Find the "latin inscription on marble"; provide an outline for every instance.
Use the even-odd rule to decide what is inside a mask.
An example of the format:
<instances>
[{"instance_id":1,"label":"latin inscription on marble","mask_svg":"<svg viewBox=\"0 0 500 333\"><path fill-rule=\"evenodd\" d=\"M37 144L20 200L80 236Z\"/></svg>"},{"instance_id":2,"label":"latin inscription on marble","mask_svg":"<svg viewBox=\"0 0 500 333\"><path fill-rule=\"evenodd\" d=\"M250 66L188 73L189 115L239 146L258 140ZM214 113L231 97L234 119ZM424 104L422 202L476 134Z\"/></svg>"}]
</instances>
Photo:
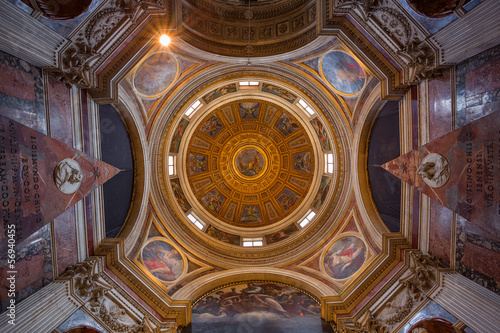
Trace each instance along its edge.
<instances>
[{"instance_id":1,"label":"latin inscription on marble","mask_svg":"<svg viewBox=\"0 0 500 333\"><path fill-rule=\"evenodd\" d=\"M383 165L384 168L443 205L449 208L481 229L484 233L500 239L500 175L500 111L486 116L433 141ZM442 155L449 164L449 179L439 187L431 187L424 177L438 179L440 169L438 164L445 164L436 162L428 164L424 176L422 167L424 159L432 153Z\"/></svg>"},{"instance_id":2,"label":"latin inscription on marble","mask_svg":"<svg viewBox=\"0 0 500 333\"><path fill-rule=\"evenodd\" d=\"M6 251L8 238L17 242L27 237L55 218L82 198L93 189L117 174L119 170L99 160L95 160L72 148L39 132L6 117L0 116L0 190L2 223L0 227L0 251ZM81 184L74 194L65 194L57 187L54 178L54 171L60 161L70 159L81 167Z\"/></svg>"}]
</instances>

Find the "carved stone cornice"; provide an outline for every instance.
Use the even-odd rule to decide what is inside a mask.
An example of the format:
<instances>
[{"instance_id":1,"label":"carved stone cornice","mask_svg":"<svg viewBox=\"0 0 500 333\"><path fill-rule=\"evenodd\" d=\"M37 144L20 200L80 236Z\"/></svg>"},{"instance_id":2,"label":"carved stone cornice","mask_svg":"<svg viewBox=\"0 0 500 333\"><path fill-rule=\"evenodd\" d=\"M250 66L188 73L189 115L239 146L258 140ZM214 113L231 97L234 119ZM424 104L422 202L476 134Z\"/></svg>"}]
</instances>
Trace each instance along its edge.
<instances>
[{"instance_id":1,"label":"carved stone cornice","mask_svg":"<svg viewBox=\"0 0 500 333\"><path fill-rule=\"evenodd\" d=\"M398 4L391 0L364 0L360 1L344 0L324 0L322 3L325 13L323 17L323 25L320 29L326 31L339 23L339 17L344 17L349 20L353 20L364 30L357 32L367 34L379 44L393 61L402 67L402 85L409 85L418 84L424 80L438 75L440 47L428 39L429 34L414 22L406 11L402 10Z\"/></svg>"},{"instance_id":2,"label":"carved stone cornice","mask_svg":"<svg viewBox=\"0 0 500 333\"><path fill-rule=\"evenodd\" d=\"M273 4L256 4L249 9L246 5L234 5L230 6L212 1L184 1L182 5L182 22L184 29L181 38L188 43L204 51L220 55L238 57L253 57L270 56L291 51L306 45L316 38L316 7L314 1L304 0L294 0L290 1L283 1Z\"/></svg>"},{"instance_id":3,"label":"carved stone cornice","mask_svg":"<svg viewBox=\"0 0 500 333\"><path fill-rule=\"evenodd\" d=\"M165 26L171 25L173 20L173 14L171 9L173 5L173 0L151 0L147 1L131 0L114 0L108 2L98 10L92 13L88 20L74 32L69 44L60 50L59 57L59 67L50 69L60 79L68 85L76 85L82 88L90 88L97 87L98 83L95 77L98 69L123 42L129 38L135 31L150 15L168 13Z\"/></svg>"},{"instance_id":4,"label":"carved stone cornice","mask_svg":"<svg viewBox=\"0 0 500 333\"><path fill-rule=\"evenodd\" d=\"M215 1L199 0L185 0L184 2L189 4L190 6L199 10L211 16L216 17L223 21L232 20L248 20L244 13L248 10L248 5L235 6L234 4L230 6L226 6L219 4ZM296 11L302 7L311 3L311 0L293 0L289 1L283 1L271 6L265 5L267 4L252 3L251 7L252 13L252 20L261 20L276 19L276 17Z\"/></svg>"},{"instance_id":5,"label":"carved stone cornice","mask_svg":"<svg viewBox=\"0 0 500 333\"><path fill-rule=\"evenodd\" d=\"M68 267L62 277L64 279L69 279L72 281L74 292L84 304L87 303L93 306L98 306L107 292L112 289L112 287L99 281L99 277L102 271L102 265L98 257L93 257L84 261Z\"/></svg>"},{"instance_id":6,"label":"carved stone cornice","mask_svg":"<svg viewBox=\"0 0 500 333\"><path fill-rule=\"evenodd\" d=\"M71 286L71 292L90 312L98 321L114 332L130 333L145 332L175 332L177 328L186 325L185 320L168 320L162 323L146 310L134 298L103 271L105 259L104 257L90 257L84 261L68 267L65 272L58 281L64 280L68 280ZM181 309L177 308L174 312L176 312L178 317L183 315Z\"/></svg>"},{"instance_id":7,"label":"carved stone cornice","mask_svg":"<svg viewBox=\"0 0 500 333\"><path fill-rule=\"evenodd\" d=\"M425 255L416 250L410 250L406 252L406 265L400 270L400 274L396 275L392 282L387 283L359 312L352 317L346 317L338 318L334 324L337 332L343 333L360 332L365 333L392 332L396 326L403 322L417 306L427 299L428 293L438 282L439 277L438 270L440 266L440 260L429 255Z\"/></svg>"}]
</instances>

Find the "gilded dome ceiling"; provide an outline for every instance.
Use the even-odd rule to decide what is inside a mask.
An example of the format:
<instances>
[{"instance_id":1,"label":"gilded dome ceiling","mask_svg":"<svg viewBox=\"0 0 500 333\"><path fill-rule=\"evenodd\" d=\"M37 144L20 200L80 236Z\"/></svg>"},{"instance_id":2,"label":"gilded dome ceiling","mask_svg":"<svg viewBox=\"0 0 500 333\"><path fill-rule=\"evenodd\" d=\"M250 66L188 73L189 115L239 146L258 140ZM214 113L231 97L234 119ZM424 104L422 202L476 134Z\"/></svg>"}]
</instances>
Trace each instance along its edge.
<instances>
[{"instance_id":1,"label":"gilded dome ceiling","mask_svg":"<svg viewBox=\"0 0 500 333\"><path fill-rule=\"evenodd\" d=\"M315 174L315 155L310 138L300 121L282 107L265 101L253 99L243 99L220 106L203 118L190 138L186 155L185 168L190 188L200 205L206 212L227 224L245 227L261 227L278 222L295 212L308 193Z\"/></svg>"},{"instance_id":2,"label":"gilded dome ceiling","mask_svg":"<svg viewBox=\"0 0 500 333\"><path fill-rule=\"evenodd\" d=\"M219 1L191 0L185 0L182 4L182 22L184 30L181 35L181 39L202 50L221 55L240 57L256 57L274 55L294 50L306 45L317 37L316 30L316 6L315 1L301 0L284 1L280 0L252 1L236 1L224 0Z\"/></svg>"},{"instance_id":3,"label":"gilded dome ceiling","mask_svg":"<svg viewBox=\"0 0 500 333\"><path fill-rule=\"evenodd\" d=\"M161 122L156 125L151 140L158 142L153 153L153 178L158 190L153 193L154 204L161 221L183 246L189 246L223 265L253 265L261 263L286 262L317 246L316 240L332 230L336 224L328 221L335 219L343 208L347 197L339 195L347 182L345 168L347 149L339 139L340 122L327 122L331 116L293 86L276 81L269 77L248 77L245 82L240 71L235 79L229 76L215 84L205 85L175 106L166 104ZM292 255L289 248L296 249Z\"/></svg>"}]
</instances>

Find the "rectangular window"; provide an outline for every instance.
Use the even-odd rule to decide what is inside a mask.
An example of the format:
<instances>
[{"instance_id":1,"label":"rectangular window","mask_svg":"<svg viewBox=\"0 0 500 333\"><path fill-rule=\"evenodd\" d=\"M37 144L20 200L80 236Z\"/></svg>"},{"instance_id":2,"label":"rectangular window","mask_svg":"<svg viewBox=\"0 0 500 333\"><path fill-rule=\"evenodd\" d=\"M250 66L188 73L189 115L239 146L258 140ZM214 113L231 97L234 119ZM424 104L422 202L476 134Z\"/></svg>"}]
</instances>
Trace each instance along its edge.
<instances>
[{"instance_id":1,"label":"rectangular window","mask_svg":"<svg viewBox=\"0 0 500 333\"><path fill-rule=\"evenodd\" d=\"M175 176L176 174L176 170L175 166L176 156L170 155L168 157L168 172L170 176Z\"/></svg>"},{"instance_id":2,"label":"rectangular window","mask_svg":"<svg viewBox=\"0 0 500 333\"><path fill-rule=\"evenodd\" d=\"M325 154L325 173L327 173L332 174L334 170L334 161L332 152L327 154Z\"/></svg>"},{"instance_id":3,"label":"rectangular window","mask_svg":"<svg viewBox=\"0 0 500 333\"><path fill-rule=\"evenodd\" d=\"M313 211L310 211L306 217L299 223L300 227L303 228L310 223L315 216L317 214Z\"/></svg>"},{"instance_id":4,"label":"rectangular window","mask_svg":"<svg viewBox=\"0 0 500 333\"><path fill-rule=\"evenodd\" d=\"M243 238L243 239L242 243L244 247L252 247L263 246L263 241L262 237L258 237L260 238Z\"/></svg>"},{"instance_id":5,"label":"rectangular window","mask_svg":"<svg viewBox=\"0 0 500 333\"><path fill-rule=\"evenodd\" d=\"M205 224L197 219L194 215L190 213L190 214L187 215L188 219L198 228L201 230L203 230L205 226Z\"/></svg>"},{"instance_id":6,"label":"rectangular window","mask_svg":"<svg viewBox=\"0 0 500 333\"><path fill-rule=\"evenodd\" d=\"M303 100L301 99L299 99L299 105L303 107L307 112L310 116L313 116L315 113L313 109Z\"/></svg>"},{"instance_id":7,"label":"rectangular window","mask_svg":"<svg viewBox=\"0 0 500 333\"><path fill-rule=\"evenodd\" d=\"M201 102L202 101L198 100L192 104L188 109L185 114L186 116L191 117L197 109L201 104Z\"/></svg>"}]
</instances>

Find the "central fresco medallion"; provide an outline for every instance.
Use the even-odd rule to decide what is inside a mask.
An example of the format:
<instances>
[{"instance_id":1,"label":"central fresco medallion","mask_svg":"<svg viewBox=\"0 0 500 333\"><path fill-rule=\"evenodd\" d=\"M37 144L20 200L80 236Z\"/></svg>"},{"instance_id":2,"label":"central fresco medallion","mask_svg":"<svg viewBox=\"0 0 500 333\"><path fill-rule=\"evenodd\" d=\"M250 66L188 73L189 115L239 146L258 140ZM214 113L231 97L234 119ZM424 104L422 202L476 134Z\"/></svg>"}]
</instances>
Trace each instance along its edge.
<instances>
[{"instance_id":1,"label":"central fresco medallion","mask_svg":"<svg viewBox=\"0 0 500 333\"><path fill-rule=\"evenodd\" d=\"M259 175L263 169L265 165L265 160L262 153L258 149L254 148L244 148L237 156L235 160L237 164L237 168L241 175L245 176L252 177Z\"/></svg>"},{"instance_id":2,"label":"central fresco medallion","mask_svg":"<svg viewBox=\"0 0 500 333\"><path fill-rule=\"evenodd\" d=\"M200 207L207 213L228 224L243 227L260 227L270 225L282 220L297 210L308 193L314 178L315 168L314 151L310 139L303 126L293 114L279 106L266 101L245 99L223 105L203 117L190 137L186 153L186 174L190 188Z\"/></svg>"}]
</instances>

